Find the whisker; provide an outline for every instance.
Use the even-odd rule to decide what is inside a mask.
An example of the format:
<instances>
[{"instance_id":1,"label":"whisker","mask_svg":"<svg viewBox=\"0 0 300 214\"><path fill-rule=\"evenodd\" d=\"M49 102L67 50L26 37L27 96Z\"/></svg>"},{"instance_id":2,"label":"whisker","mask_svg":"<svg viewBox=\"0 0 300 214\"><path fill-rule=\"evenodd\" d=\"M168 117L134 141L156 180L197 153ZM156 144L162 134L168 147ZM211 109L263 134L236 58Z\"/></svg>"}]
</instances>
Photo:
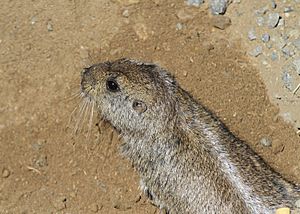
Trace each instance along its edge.
<instances>
[{"instance_id":1,"label":"whisker","mask_svg":"<svg viewBox=\"0 0 300 214\"><path fill-rule=\"evenodd\" d=\"M91 133L92 125L94 111L95 101L92 101L91 111L89 120L88 129L88 139Z\"/></svg>"},{"instance_id":2,"label":"whisker","mask_svg":"<svg viewBox=\"0 0 300 214\"><path fill-rule=\"evenodd\" d=\"M84 126L84 124L86 120L88 117L87 116L89 111L89 107L91 104L90 100L88 99L86 99L86 103L87 103L84 110L83 117L81 125L81 128L80 126L78 131L81 131Z\"/></svg>"},{"instance_id":3,"label":"whisker","mask_svg":"<svg viewBox=\"0 0 300 214\"><path fill-rule=\"evenodd\" d=\"M82 116L85 108L87 104L87 100L85 98L80 106L80 109L78 115L78 119L75 126L74 130L74 134L76 134L78 131L79 125L82 120Z\"/></svg>"},{"instance_id":4,"label":"whisker","mask_svg":"<svg viewBox=\"0 0 300 214\"><path fill-rule=\"evenodd\" d=\"M74 119L74 115L77 109L78 111L78 108L81 109L81 107L83 104L83 102L81 98L80 100L76 105L76 106L72 112L71 113L69 117L69 121L68 122L67 127L70 127L70 125L73 119Z\"/></svg>"}]
</instances>

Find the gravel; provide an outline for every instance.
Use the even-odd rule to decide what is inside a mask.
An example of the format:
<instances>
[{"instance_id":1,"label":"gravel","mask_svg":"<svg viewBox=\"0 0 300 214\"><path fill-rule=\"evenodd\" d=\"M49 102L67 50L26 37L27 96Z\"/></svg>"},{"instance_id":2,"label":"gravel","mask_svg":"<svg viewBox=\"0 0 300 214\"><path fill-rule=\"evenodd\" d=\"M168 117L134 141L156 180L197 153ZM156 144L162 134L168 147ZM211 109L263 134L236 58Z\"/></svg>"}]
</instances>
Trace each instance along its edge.
<instances>
[{"instance_id":1,"label":"gravel","mask_svg":"<svg viewBox=\"0 0 300 214\"><path fill-rule=\"evenodd\" d=\"M266 33L262 35L262 40L264 43L269 42L270 38L270 35L267 33Z\"/></svg>"},{"instance_id":2,"label":"gravel","mask_svg":"<svg viewBox=\"0 0 300 214\"><path fill-rule=\"evenodd\" d=\"M188 0L186 1L187 5L191 6L195 6L198 7L205 2L203 1L205 0Z\"/></svg>"},{"instance_id":3,"label":"gravel","mask_svg":"<svg viewBox=\"0 0 300 214\"><path fill-rule=\"evenodd\" d=\"M250 41L254 40L258 37L256 37L256 33L254 29L251 29L248 33L248 37Z\"/></svg>"},{"instance_id":4,"label":"gravel","mask_svg":"<svg viewBox=\"0 0 300 214\"><path fill-rule=\"evenodd\" d=\"M270 13L268 16L267 24L269 28L274 28L278 25L280 17L279 13Z\"/></svg>"},{"instance_id":5,"label":"gravel","mask_svg":"<svg viewBox=\"0 0 300 214\"><path fill-rule=\"evenodd\" d=\"M272 146L272 141L268 138L263 138L260 140L260 144L265 147L269 147Z\"/></svg>"},{"instance_id":6,"label":"gravel","mask_svg":"<svg viewBox=\"0 0 300 214\"><path fill-rule=\"evenodd\" d=\"M211 0L210 2L210 6L212 14L216 15L223 14L225 13L228 5L228 0Z\"/></svg>"}]
</instances>

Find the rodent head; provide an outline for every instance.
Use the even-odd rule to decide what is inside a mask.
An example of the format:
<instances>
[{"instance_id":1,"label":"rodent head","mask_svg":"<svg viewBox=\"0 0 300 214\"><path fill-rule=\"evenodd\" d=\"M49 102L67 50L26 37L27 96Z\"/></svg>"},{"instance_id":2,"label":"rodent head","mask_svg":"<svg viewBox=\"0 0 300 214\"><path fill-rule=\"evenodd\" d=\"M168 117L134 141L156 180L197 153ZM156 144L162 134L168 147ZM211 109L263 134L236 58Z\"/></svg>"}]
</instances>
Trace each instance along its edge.
<instances>
[{"instance_id":1,"label":"rodent head","mask_svg":"<svg viewBox=\"0 0 300 214\"><path fill-rule=\"evenodd\" d=\"M169 121L173 119L175 110L175 103L173 93L176 88L176 84L173 78L165 71L155 64L151 64L125 59L121 59L113 62L106 62L93 65L82 72L81 89L84 96L96 102L97 108L102 118L108 121L118 130L125 134L140 133L147 133L156 134L164 129Z\"/></svg>"}]
</instances>

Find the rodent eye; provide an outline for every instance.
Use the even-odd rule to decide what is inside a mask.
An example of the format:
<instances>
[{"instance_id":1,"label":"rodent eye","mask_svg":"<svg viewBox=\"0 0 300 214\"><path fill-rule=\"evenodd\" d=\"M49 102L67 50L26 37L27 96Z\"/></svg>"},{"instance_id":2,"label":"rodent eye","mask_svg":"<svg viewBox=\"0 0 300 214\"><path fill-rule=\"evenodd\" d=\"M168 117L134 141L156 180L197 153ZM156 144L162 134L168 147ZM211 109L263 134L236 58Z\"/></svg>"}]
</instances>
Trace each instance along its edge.
<instances>
[{"instance_id":1,"label":"rodent eye","mask_svg":"<svg viewBox=\"0 0 300 214\"><path fill-rule=\"evenodd\" d=\"M112 92L116 92L120 90L118 83L113 79L108 79L106 82L106 86L108 90Z\"/></svg>"}]
</instances>

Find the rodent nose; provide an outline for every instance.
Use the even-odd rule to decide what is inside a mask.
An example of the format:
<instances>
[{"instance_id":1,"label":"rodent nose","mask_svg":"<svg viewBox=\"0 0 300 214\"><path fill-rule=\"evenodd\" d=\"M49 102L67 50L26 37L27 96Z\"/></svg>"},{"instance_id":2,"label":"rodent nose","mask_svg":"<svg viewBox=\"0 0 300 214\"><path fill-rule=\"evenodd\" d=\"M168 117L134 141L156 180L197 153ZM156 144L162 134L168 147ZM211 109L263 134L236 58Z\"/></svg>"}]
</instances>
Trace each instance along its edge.
<instances>
[{"instance_id":1,"label":"rodent nose","mask_svg":"<svg viewBox=\"0 0 300 214\"><path fill-rule=\"evenodd\" d=\"M91 69L91 67L89 68L84 68L81 73L81 85L89 84L89 86L90 84L93 88L96 83L96 79L95 81L93 69Z\"/></svg>"}]
</instances>

